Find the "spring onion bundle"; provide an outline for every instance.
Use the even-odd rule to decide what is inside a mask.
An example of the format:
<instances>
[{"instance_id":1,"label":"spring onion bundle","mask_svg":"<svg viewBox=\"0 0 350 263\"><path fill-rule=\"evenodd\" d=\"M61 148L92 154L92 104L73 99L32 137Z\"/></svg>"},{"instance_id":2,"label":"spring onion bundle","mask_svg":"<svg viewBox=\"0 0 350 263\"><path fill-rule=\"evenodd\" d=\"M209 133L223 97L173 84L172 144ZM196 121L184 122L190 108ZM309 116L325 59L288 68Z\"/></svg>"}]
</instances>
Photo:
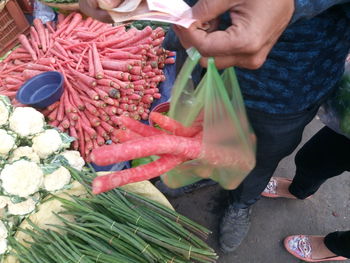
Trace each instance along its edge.
<instances>
[{"instance_id":1,"label":"spring onion bundle","mask_svg":"<svg viewBox=\"0 0 350 263\"><path fill-rule=\"evenodd\" d=\"M50 263L83 262L90 263L103 262L119 263L176 262L180 263L189 262L216 262L217 254L199 236L206 239L210 231L167 207L149 199L119 188L99 195L92 195L91 190L88 186L95 175L92 171L79 172L73 169L69 168L74 178L87 187L88 197L69 196L69 198L53 197L59 200L64 208L62 212L56 214L62 224L57 224L52 228L45 230L38 227L28 219L32 229L18 229L29 236L32 241L19 242L12 237L9 241L13 249L11 253L17 257L21 263ZM74 222L67 220L67 216L74 217Z\"/></svg>"}]
</instances>

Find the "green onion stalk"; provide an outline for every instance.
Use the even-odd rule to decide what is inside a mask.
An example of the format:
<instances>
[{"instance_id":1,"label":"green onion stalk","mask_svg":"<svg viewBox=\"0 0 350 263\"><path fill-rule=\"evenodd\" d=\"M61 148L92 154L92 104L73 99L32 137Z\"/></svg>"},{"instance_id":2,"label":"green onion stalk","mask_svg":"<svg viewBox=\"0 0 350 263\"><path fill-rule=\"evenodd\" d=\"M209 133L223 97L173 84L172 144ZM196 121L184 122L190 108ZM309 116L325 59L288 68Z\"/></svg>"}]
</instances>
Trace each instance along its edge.
<instances>
[{"instance_id":1,"label":"green onion stalk","mask_svg":"<svg viewBox=\"0 0 350 263\"><path fill-rule=\"evenodd\" d=\"M46 230L40 228L28 219L27 220L32 229L18 229L26 234L30 238L22 243L18 242L13 236L8 239L12 249L10 253L18 258L19 262L28 263L96 263L100 262L109 263L183 263L192 262L215 263L218 257L214 250L203 241L211 232L207 229L175 211L149 199L119 188L99 195L93 195L90 187L92 179L97 176L91 167L84 171L78 171L70 167L66 167L71 173L74 179L84 185L88 193L86 197L68 196L64 198L53 195L53 198L60 201L64 210L54 215L59 219L60 224L52 225ZM74 219L74 223L67 219L67 215Z\"/></svg>"}]
</instances>

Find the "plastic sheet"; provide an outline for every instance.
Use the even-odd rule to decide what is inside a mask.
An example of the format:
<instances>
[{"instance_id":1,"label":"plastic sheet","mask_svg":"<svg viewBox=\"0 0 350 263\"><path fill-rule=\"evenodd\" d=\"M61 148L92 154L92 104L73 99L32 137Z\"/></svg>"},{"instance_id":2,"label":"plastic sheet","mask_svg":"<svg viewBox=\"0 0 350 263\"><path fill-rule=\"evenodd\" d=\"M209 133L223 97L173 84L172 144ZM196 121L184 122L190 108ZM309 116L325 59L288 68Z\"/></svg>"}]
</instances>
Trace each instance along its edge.
<instances>
[{"instance_id":1,"label":"plastic sheet","mask_svg":"<svg viewBox=\"0 0 350 263\"><path fill-rule=\"evenodd\" d=\"M202 146L200 158L186 162L161 177L166 185L172 188L181 187L195 182L205 178L210 178L216 181L225 189L235 189L242 181L255 165L255 136L248 122L243 101L235 73L233 68L226 69L221 76L215 66L214 60L210 59L207 71L199 84L195 87L192 80L191 74L198 63L200 56L198 52L194 51L186 61L175 82L172 92L169 116L179 121L186 126L192 126L201 124L203 128L202 139Z\"/></svg>"},{"instance_id":2,"label":"plastic sheet","mask_svg":"<svg viewBox=\"0 0 350 263\"><path fill-rule=\"evenodd\" d=\"M33 11L34 18L40 18L44 24L47 22L52 21L55 19L56 15L52 8L44 4L37 0L34 3L34 13Z\"/></svg>"}]
</instances>

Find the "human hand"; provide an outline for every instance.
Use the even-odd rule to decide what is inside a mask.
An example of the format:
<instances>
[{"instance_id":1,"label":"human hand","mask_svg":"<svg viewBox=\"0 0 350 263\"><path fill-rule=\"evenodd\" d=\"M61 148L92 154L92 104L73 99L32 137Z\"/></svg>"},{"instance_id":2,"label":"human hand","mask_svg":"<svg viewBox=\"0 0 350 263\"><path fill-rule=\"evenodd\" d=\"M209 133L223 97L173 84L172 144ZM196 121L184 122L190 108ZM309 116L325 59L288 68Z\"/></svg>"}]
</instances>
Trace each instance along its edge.
<instances>
[{"instance_id":1,"label":"human hand","mask_svg":"<svg viewBox=\"0 0 350 263\"><path fill-rule=\"evenodd\" d=\"M177 26L174 27L175 31L179 37L181 42L185 48L194 47L201 53L204 58L200 61L202 65L206 67L207 61L206 57L214 57L217 68L224 68L232 66L237 66L250 69L256 69L262 66L266 59L270 51L291 20L294 10L294 0L219 0L215 1L209 0L200 0L192 9L193 17L199 21L195 23L188 29ZM220 31L208 32L201 29L201 25L214 19L226 11L230 12L232 24L229 28L224 31Z\"/></svg>"},{"instance_id":2,"label":"human hand","mask_svg":"<svg viewBox=\"0 0 350 263\"><path fill-rule=\"evenodd\" d=\"M124 0L79 0L79 6L81 11L88 16L106 23L111 23L113 22L110 16L107 11L103 10L104 9L111 9L116 7L120 5L123 1Z\"/></svg>"}]
</instances>

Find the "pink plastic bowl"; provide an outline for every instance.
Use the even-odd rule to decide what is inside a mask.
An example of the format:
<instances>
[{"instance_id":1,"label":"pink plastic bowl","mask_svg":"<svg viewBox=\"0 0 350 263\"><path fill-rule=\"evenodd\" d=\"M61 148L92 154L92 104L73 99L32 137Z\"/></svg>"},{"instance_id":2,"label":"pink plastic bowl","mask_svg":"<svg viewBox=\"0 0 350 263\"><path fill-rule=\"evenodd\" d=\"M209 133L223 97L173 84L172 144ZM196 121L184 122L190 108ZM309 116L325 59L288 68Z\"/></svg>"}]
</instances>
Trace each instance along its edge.
<instances>
[{"instance_id":1,"label":"pink plastic bowl","mask_svg":"<svg viewBox=\"0 0 350 263\"><path fill-rule=\"evenodd\" d=\"M170 102L166 102L162 103L158 104L160 105L155 106L151 112L156 112L161 113L168 112L170 108ZM149 121L150 126L154 126L154 124L150 118L149 117L148 123Z\"/></svg>"}]
</instances>

